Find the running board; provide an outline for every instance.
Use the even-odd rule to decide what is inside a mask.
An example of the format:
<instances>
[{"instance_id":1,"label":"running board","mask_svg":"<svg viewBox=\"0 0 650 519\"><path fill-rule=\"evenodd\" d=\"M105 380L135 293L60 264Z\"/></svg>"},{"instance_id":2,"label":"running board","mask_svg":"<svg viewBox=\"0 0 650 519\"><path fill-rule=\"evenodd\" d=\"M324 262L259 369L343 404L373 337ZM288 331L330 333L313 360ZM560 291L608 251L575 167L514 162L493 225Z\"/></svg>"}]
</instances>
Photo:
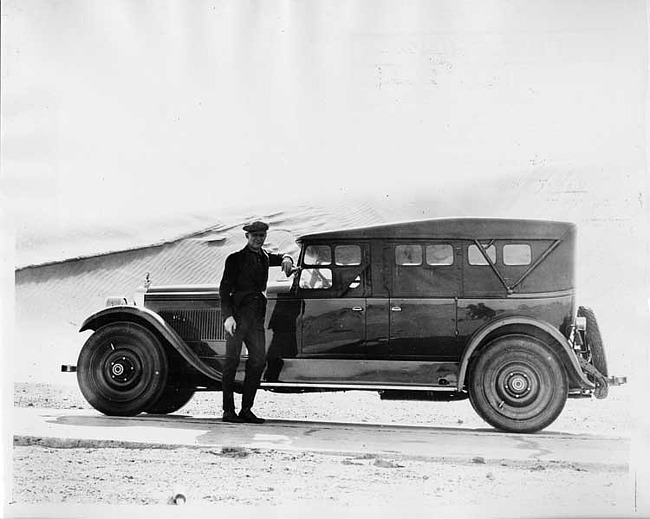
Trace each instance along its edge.
<instances>
[{"instance_id":1,"label":"running board","mask_svg":"<svg viewBox=\"0 0 650 519\"><path fill-rule=\"evenodd\" d=\"M394 390L423 391L457 392L455 386L442 387L436 386L419 386L397 385L358 384L322 383L295 383L273 382L262 382L259 386L263 389L285 388L308 389L318 390L322 389L343 390L367 390L371 391Z\"/></svg>"}]
</instances>

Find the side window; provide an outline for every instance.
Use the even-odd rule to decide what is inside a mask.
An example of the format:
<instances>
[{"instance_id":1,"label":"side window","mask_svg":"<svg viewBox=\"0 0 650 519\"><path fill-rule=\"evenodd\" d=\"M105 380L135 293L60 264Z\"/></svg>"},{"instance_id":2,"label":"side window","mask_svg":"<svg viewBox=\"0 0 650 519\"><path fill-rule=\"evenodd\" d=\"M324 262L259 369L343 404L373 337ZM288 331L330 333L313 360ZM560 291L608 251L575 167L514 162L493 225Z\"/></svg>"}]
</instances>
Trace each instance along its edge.
<instances>
[{"instance_id":1,"label":"side window","mask_svg":"<svg viewBox=\"0 0 650 519\"><path fill-rule=\"evenodd\" d=\"M295 287L299 289L316 291L310 297L320 298L339 297L359 297L365 293L366 280L369 275L367 268L369 261L369 243L337 243L327 244L306 244L303 253L300 274L294 278Z\"/></svg>"},{"instance_id":2,"label":"side window","mask_svg":"<svg viewBox=\"0 0 650 519\"><path fill-rule=\"evenodd\" d=\"M485 258L481 252L476 245L472 244L468 246L468 260L470 265L489 265L488 261ZM484 249L491 261L494 263L496 262L496 249L494 245L490 245Z\"/></svg>"},{"instance_id":3,"label":"side window","mask_svg":"<svg viewBox=\"0 0 650 519\"><path fill-rule=\"evenodd\" d=\"M452 245L448 244L436 244L426 246L426 261L427 265L436 266L452 265L454 258Z\"/></svg>"},{"instance_id":4,"label":"side window","mask_svg":"<svg viewBox=\"0 0 650 519\"><path fill-rule=\"evenodd\" d=\"M302 289L309 289L320 290L332 288L332 271L328 268L305 268L300 271L299 287Z\"/></svg>"},{"instance_id":5,"label":"side window","mask_svg":"<svg viewBox=\"0 0 650 519\"><path fill-rule=\"evenodd\" d=\"M361 247L358 245L340 245L335 247L335 264L339 266L354 266L361 265L362 256L361 255Z\"/></svg>"},{"instance_id":6,"label":"side window","mask_svg":"<svg viewBox=\"0 0 650 519\"><path fill-rule=\"evenodd\" d=\"M416 266L422 264L422 247L419 245L397 245L395 248L395 261L397 266Z\"/></svg>"},{"instance_id":7,"label":"side window","mask_svg":"<svg viewBox=\"0 0 650 519\"><path fill-rule=\"evenodd\" d=\"M526 244L506 244L503 248L503 261L505 265L527 265L531 264L532 253L530 245Z\"/></svg>"},{"instance_id":8,"label":"side window","mask_svg":"<svg viewBox=\"0 0 650 519\"><path fill-rule=\"evenodd\" d=\"M306 265L330 265L332 261L331 252L330 246L326 245L309 245L306 249L303 264Z\"/></svg>"}]
</instances>

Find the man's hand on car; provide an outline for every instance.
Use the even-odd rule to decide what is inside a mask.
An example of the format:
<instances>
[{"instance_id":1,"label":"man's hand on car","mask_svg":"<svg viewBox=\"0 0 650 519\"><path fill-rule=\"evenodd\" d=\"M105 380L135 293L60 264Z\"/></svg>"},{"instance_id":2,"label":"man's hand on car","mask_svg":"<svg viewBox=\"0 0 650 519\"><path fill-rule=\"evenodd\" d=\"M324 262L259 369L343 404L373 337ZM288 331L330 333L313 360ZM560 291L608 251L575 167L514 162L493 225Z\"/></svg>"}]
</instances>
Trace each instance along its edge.
<instances>
[{"instance_id":1,"label":"man's hand on car","mask_svg":"<svg viewBox=\"0 0 650 519\"><path fill-rule=\"evenodd\" d=\"M230 316L225 320L224 325L226 332L232 336L234 336L234 334L236 330L236 322L233 316Z\"/></svg>"},{"instance_id":2,"label":"man's hand on car","mask_svg":"<svg viewBox=\"0 0 650 519\"><path fill-rule=\"evenodd\" d=\"M286 276L288 277L292 274L293 270L293 260L290 256L285 256L282 260L282 269Z\"/></svg>"}]
</instances>

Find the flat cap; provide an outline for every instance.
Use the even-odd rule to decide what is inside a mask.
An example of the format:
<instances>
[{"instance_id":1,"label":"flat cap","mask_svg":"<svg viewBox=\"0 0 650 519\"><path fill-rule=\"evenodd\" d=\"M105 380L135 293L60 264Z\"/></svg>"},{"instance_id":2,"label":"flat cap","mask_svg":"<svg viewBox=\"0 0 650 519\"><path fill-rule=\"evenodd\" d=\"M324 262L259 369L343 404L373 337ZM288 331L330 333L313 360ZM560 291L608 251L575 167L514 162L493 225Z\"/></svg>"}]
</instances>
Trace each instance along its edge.
<instances>
[{"instance_id":1,"label":"flat cap","mask_svg":"<svg viewBox=\"0 0 650 519\"><path fill-rule=\"evenodd\" d=\"M265 223L261 221L255 221L253 222L248 224L243 227L243 228L245 232L264 232L268 230L269 226Z\"/></svg>"}]
</instances>

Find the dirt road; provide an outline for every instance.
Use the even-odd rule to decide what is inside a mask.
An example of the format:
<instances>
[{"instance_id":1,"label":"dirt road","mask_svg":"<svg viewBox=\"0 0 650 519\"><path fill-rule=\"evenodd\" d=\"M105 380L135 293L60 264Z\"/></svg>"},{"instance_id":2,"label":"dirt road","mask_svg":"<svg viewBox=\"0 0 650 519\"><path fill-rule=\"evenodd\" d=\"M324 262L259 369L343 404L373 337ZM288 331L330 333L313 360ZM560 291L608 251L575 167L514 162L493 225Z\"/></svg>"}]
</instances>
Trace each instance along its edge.
<instances>
[{"instance_id":1,"label":"dirt road","mask_svg":"<svg viewBox=\"0 0 650 519\"><path fill-rule=\"evenodd\" d=\"M320 511L335 509L328 516L357 517L374 508L373 516L428 517L431 511L474 517L591 516L633 516L636 502L634 473L622 464L630 438L623 399L570 405L556 427L535 435L510 435L493 432L464 404L427 406L379 401L376 396L360 394L290 396L260 395L259 412L271 420L261 427L221 424L215 411L215 395L199 395L184 409L170 417L107 418L89 409L73 388L22 385L15 388L15 407L30 414L47 414L48 434L35 432L38 440L30 439L24 430L13 449L13 492L7 516L92 516L129 514L133 505L137 513L164 513L171 495L180 490L186 497L185 517L200 509L196 516L223 512L222 516L233 516L232 507L244 507L272 506L281 517L320 516ZM99 431L112 442L73 442L65 439L71 428L86 432ZM134 429L149 445L126 441ZM57 442L54 430L65 431Z\"/></svg>"},{"instance_id":2,"label":"dirt road","mask_svg":"<svg viewBox=\"0 0 650 519\"><path fill-rule=\"evenodd\" d=\"M443 460L465 462L479 459L484 461L555 462L585 466L605 465L626 470L630 446L629 438L563 433L512 434L498 432L491 428L467 429L443 427L295 420L269 420L261 425L223 423L220 419L177 415L141 415L134 417L108 417L91 410L78 410L14 408L14 438L17 445L37 444L58 447L89 447L142 446L234 448L312 453L387 456L410 459Z\"/></svg>"},{"instance_id":3,"label":"dirt road","mask_svg":"<svg viewBox=\"0 0 650 519\"><path fill-rule=\"evenodd\" d=\"M629 516L634 502L628 472L620 468L584 466L578 464L544 461L522 462L418 460L373 454L348 456L242 448L159 449L18 447L14 447L14 503L49 505L150 505L165 504L175 492L183 492L189 505L276 505L310 507L315 506L424 508L455 507L481 510L480 517L515 514L519 517L541 514L556 516L559 512L573 516L584 515Z\"/></svg>"}]
</instances>

